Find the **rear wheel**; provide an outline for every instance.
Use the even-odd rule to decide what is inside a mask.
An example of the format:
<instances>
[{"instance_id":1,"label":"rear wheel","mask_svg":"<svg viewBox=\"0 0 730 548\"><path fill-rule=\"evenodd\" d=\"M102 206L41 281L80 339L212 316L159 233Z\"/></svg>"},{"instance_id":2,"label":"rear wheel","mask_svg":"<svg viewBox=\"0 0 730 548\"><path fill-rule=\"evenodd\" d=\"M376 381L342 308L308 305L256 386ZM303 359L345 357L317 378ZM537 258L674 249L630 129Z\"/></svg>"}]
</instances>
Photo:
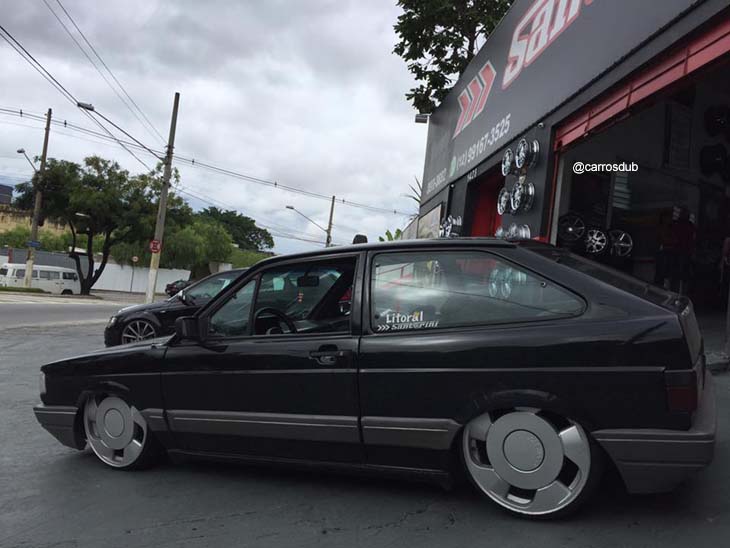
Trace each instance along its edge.
<instances>
[{"instance_id":1,"label":"rear wheel","mask_svg":"<svg viewBox=\"0 0 730 548\"><path fill-rule=\"evenodd\" d=\"M463 438L464 457L468 474L477 487L497 504L515 514L537 518L559 517L572 512L585 502L598 483L601 473L600 451L593 444L585 431L577 422L535 408L518 408L510 411L486 413L470 421L464 429Z\"/></svg>"},{"instance_id":2,"label":"rear wheel","mask_svg":"<svg viewBox=\"0 0 730 548\"><path fill-rule=\"evenodd\" d=\"M73 291L69 289L65 289L60 293L63 295L72 295L73 293Z\"/></svg>"},{"instance_id":3,"label":"rear wheel","mask_svg":"<svg viewBox=\"0 0 730 548\"><path fill-rule=\"evenodd\" d=\"M87 441L95 454L104 464L117 469L140 469L154 464L162 452L160 447L149 429L143 416L135 407L128 404L122 399L116 396L94 395L87 400L84 410L84 427Z\"/></svg>"}]
</instances>

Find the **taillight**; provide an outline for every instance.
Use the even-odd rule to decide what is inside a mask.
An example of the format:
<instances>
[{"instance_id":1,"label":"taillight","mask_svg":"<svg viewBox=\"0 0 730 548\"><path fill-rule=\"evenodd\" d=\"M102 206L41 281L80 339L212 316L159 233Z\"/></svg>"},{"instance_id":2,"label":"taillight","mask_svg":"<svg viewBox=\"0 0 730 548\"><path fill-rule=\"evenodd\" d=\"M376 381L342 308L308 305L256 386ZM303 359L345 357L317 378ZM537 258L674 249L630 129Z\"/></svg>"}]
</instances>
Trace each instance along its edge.
<instances>
[{"instance_id":1,"label":"taillight","mask_svg":"<svg viewBox=\"0 0 730 548\"><path fill-rule=\"evenodd\" d=\"M679 371L665 371L665 377L668 407L670 411L681 412L694 412L698 406L698 382L697 375L695 370L681 370Z\"/></svg>"}]
</instances>

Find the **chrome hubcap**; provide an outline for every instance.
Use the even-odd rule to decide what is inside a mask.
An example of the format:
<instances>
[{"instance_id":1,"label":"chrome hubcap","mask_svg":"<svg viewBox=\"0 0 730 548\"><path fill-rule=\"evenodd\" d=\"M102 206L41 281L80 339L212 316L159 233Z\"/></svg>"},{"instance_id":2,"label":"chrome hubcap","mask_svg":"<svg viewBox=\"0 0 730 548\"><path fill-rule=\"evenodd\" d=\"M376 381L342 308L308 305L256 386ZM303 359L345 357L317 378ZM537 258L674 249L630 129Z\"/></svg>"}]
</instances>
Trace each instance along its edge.
<instances>
[{"instance_id":1,"label":"chrome hubcap","mask_svg":"<svg viewBox=\"0 0 730 548\"><path fill-rule=\"evenodd\" d=\"M126 325L122 333L122 342L127 343L140 341L150 339L155 337L155 331L153 326L148 322L144 320L135 320Z\"/></svg>"},{"instance_id":2,"label":"chrome hubcap","mask_svg":"<svg viewBox=\"0 0 730 548\"><path fill-rule=\"evenodd\" d=\"M93 397L87 401L84 411L84 424L87 441L98 458L108 465L115 467L122 467L127 466L135 462L141 453L146 441L147 431L146 421L135 407L129 405L120 398L114 396L110 396L105 398Z\"/></svg>"},{"instance_id":3,"label":"chrome hubcap","mask_svg":"<svg viewBox=\"0 0 730 548\"><path fill-rule=\"evenodd\" d=\"M534 515L548 514L567 506L582 492L590 471L590 447L587 435L580 425L574 422L549 416L536 409L523 409L495 417L487 413L471 421L464 430L464 452L468 471L481 490L497 503L519 513Z\"/></svg>"}]
</instances>

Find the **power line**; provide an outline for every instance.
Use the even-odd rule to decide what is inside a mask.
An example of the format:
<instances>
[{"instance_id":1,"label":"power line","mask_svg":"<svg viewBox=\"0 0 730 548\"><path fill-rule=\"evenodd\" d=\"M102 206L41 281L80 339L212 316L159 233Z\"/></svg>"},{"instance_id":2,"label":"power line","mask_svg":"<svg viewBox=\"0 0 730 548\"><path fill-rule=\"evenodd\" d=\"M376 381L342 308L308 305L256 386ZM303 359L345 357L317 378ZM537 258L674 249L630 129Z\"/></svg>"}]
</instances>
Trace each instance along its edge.
<instances>
[{"instance_id":1,"label":"power line","mask_svg":"<svg viewBox=\"0 0 730 548\"><path fill-rule=\"evenodd\" d=\"M255 221L255 224L259 227L268 230L272 236L280 238L302 241L302 242L313 243L324 245L324 242L317 240L304 238L294 235L283 230L270 225L265 224ZM209 198L204 197L188 189L177 187L175 190L180 193L186 195L213 206L222 207L229 210L231 207L219 201Z\"/></svg>"},{"instance_id":2,"label":"power line","mask_svg":"<svg viewBox=\"0 0 730 548\"><path fill-rule=\"evenodd\" d=\"M106 63L99 53L86 36L68 11L61 2L61 0L56 0L56 2L66 16L89 48L119 87L127 98L134 106L137 111L136 113L111 84L98 67L92 60L71 33L67 30L69 35L105 81L114 92L144 128L148 132L152 131L151 135L160 139L163 144L166 144L165 138L160 133L144 112L135 101ZM56 13L51 7L46 0L42 0L55 17ZM56 15L59 22L66 30L66 27Z\"/></svg>"},{"instance_id":3,"label":"power line","mask_svg":"<svg viewBox=\"0 0 730 548\"><path fill-rule=\"evenodd\" d=\"M38 61L28 51L7 29L0 25L1 35L21 57L40 73L71 103L78 107L79 101ZM80 110L104 131L141 164L147 169L151 171L151 168L110 132L103 124L93 117L85 110L80 108Z\"/></svg>"},{"instance_id":4,"label":"power line","mask_svg":"<svg viewBox=\"0 0 730 548\"><path fill-rule=\"evenodd\" d=\"M331 201L331 196L324 194L306 190L272 181L248 175L191 158L177 155L176 158L178 162L198 169L203 169L221 175L244 181L249 182L322 200ZM409 216L411 214L392 209L384 208L361 203L342 198L338 198L335 203L376 212ZM142 149L158 158L160 153L149 148L135 139L134 142L120 140L115 137L115 140L133 148ZM64 126L104 138L104 136L98 133L68 122L63 121ZM40 115L31 115L19 109L0 108L0 113L19 115L22 111L22 116L34 116L40 119ZM117 125L108 120L113 125L122 131Z\"/></svg>"},{"instance_id":5,"label":"power line","mask_svg":"<svg viewBox=\"0 0 730 548\"><path fill-rule=\"evenodd\" d=\"M1 24L0 27L0 36L27 62L38 72L70 102L75 105L76 102L72 95L47 71L35 59Z\"/></svg>"}]
</instances>

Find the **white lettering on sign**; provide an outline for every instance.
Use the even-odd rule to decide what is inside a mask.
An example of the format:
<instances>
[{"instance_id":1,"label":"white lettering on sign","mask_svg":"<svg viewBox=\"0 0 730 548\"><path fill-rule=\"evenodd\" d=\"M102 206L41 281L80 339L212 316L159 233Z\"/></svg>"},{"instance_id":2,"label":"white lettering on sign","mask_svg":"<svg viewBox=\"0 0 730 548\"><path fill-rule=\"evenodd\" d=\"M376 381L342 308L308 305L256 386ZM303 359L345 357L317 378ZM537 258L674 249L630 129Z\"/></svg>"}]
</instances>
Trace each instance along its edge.
<instances>
[{"instance_id":1,"label":"white lettering on sign","mask_svg":"<svg viewBox=\"0 0 730 548\"><path fill-rule=\"evenodd\" d=\"M583 3L591 3L587 0L536 0L517 25L514 32L501 88L505 89L515 81L523 69L535 61L558 36L575 21L579 14Z\"/></svg>"}]
</instances>

